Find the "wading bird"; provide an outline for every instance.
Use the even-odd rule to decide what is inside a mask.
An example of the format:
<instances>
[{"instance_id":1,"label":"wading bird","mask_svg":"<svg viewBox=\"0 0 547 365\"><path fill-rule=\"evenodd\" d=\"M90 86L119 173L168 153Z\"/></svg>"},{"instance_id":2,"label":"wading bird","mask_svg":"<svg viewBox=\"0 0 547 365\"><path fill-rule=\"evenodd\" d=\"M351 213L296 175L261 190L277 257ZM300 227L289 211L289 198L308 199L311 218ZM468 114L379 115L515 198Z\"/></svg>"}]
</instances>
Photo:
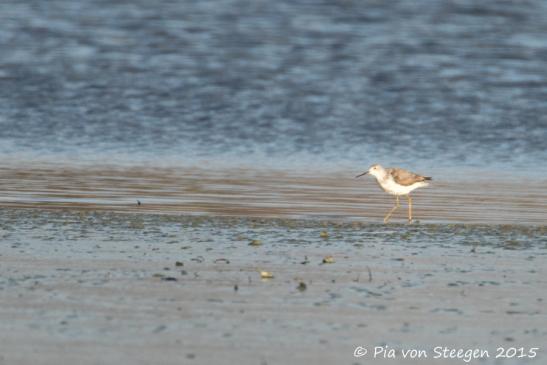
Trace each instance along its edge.
<instances>
[{"instance_id":1,"label":"wading bird","mask_svg":"<svg viewBox=\"0 0 547 365\"><path fill-rule=\"evenodd\" d=\"M427 181L432 180L432 178L415 174L409 171L399 168L385 168L378 164L374 164L367 171L355 177L357 178L369 173L375 177L377 182L384 191L388 193L396 196L396 204L384 218L384 223L388 222L391 216L400 205L399 198L402 195L406 195L408 200L408 220L410 224L412 221L412 200L409 193L420 187L425 187L429 185Z\"/></svg>"}]
</instances>

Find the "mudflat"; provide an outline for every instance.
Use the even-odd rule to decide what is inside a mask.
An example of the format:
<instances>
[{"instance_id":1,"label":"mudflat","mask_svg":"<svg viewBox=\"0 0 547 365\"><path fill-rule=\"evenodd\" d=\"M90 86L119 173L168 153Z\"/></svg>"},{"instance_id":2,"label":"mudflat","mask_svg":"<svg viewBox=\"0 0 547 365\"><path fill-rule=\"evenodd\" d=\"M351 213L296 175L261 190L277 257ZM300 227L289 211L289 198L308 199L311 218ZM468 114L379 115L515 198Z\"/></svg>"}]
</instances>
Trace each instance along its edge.
<instances>
[{"instance_id":1,"label":"mudflat","mask_svg":"<svg viewBox=\"0 0 547 365\"><path fill-rule=\"evenodd\" d=\"M0 211L0 331L1 364L52 364L67 363L90 364L202 364L225 363L252 364L343 364L370 363L433 364L464 363L462 359L433 359L437 345L457 349L486 349L490 355L479 363L542 363L546 360L547 227L543 225L445 224L384 225L365 222L315 219L231 217L108 211L97 209L27 209L3 207ZM497 348L540 348L535 358L495 359ZM416 360L402 359L401 349L425 349L430 357ZM396 350L397 359L371 358L375 347ZM364 357L354 358L354 352L359 345L369 351ZM272 278L260 278L265 270Z\"/></svg>"}]
</instances>

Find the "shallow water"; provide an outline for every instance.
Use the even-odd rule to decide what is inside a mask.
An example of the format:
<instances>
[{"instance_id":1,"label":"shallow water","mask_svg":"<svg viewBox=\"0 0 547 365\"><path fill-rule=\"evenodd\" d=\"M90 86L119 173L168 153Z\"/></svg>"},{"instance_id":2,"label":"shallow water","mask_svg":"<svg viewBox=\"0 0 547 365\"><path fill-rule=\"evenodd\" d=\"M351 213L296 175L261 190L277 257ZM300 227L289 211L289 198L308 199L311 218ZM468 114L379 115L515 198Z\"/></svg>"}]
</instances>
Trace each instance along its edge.
<instances>
[{"instance_id":1,"label":"shallow water","mask_svg":"<svg viewBox=\"0 0 547 365\"><path fill-rule=\"evenodd\" d=\"M0 204L5 207L16 207L123 211L137 213L154 213L178 215L201 215L322 219L326 218L341 221L380 222L396 201L393 197L383 192L371 177L354 179L356 172L348 170L331 173L288 172L265 169L220 169L124 168L108 166L68 167L64 165L31 165L25 168L4 165L0 177L2 189ZM429 187L417 190L413 195L413 218L424 223L472 223L542 225L547 224L547 180L540 178L533 180L518 180L510 176L499 177L471 171L459 179L447 178L442 174L436 176ZM406 198L402 198L402 207L393 215L392 222L405 222L407 218Z\"/></svg>"},{"instance_id":2,"label":"shallow water","mask_svg":"<svg viewBox=\"0 0 547 365\"><path fill-rule=\"evenodd\" d=\"M0 3L0 159L19 162L36 161L76 163L87 162L181 166L200 166L204 160L216 166L253 166L301 169L311 167L329 169L361 168L376 162L424 170L436 166L450 167L454 176L458 167L513 169L524 175L547 175L547 41L547 4L543 1L512 2L463 0L457 1L240 1L123 1L117 2L66 0L35 1L5 0Z\"/></svg>"}]
</instances>

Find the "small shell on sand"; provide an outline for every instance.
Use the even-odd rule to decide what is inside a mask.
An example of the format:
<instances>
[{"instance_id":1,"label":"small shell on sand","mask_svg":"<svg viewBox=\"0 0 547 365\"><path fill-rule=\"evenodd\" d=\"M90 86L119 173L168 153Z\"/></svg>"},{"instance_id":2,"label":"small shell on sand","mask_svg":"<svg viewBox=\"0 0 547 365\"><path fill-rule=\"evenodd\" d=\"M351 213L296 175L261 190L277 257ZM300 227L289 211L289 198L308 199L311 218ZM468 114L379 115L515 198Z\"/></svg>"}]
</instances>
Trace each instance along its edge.
<instances>
[{"instance_id":1,"label":"small shell on sand","mask_svg":"<svg viewBox=\"0 0 547 365\"><path fill-rule=\"evenodd\" d=\"M274 276L271 272L265 271L261 271L260 274L261 278L264 279L270 279L274 277Z\"/></svg>"},{"instance_id":2,"label":"small shell on sand","mask_svg":"<svg viewBox=\"0 0 547 365\"><path fill-rule=\"evenodd\" d=\"M254 239L248 244L251 246L258 246L262 245L262 241L258 239Z\"/></svg>"},{"instance_id":3,"label":"small shell on sand","mask_svg":"<svg viewBox=\"0 0 547 365\"><path fill-rule=\"evenodd\" d=\"M335 261L333 256L329 255L324 257L322 262L325 264L327 264L334 263Z\"/></svg>"}]
</instances>

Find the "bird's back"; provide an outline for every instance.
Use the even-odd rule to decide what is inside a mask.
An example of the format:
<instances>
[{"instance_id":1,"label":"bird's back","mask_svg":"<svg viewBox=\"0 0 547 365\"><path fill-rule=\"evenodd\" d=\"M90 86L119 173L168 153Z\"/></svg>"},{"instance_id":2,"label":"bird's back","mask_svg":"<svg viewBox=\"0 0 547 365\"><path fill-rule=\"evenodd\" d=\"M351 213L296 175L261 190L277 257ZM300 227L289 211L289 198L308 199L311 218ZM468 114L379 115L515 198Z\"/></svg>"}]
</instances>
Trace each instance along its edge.
<instances>
[{"instance_id":1,"label":"bird's back","mask_svg":"<svg viewBox=\"0 0 547 365\"><path fill-rule=\"evenodd\" d=\"M405 186L409 186L419 182L424 182L433 179L430 177L422 176L411 172L407 170L399 168L387 168L386 171L389 177L391 177L397 184Z\"/></svg>"}]
</instances>

